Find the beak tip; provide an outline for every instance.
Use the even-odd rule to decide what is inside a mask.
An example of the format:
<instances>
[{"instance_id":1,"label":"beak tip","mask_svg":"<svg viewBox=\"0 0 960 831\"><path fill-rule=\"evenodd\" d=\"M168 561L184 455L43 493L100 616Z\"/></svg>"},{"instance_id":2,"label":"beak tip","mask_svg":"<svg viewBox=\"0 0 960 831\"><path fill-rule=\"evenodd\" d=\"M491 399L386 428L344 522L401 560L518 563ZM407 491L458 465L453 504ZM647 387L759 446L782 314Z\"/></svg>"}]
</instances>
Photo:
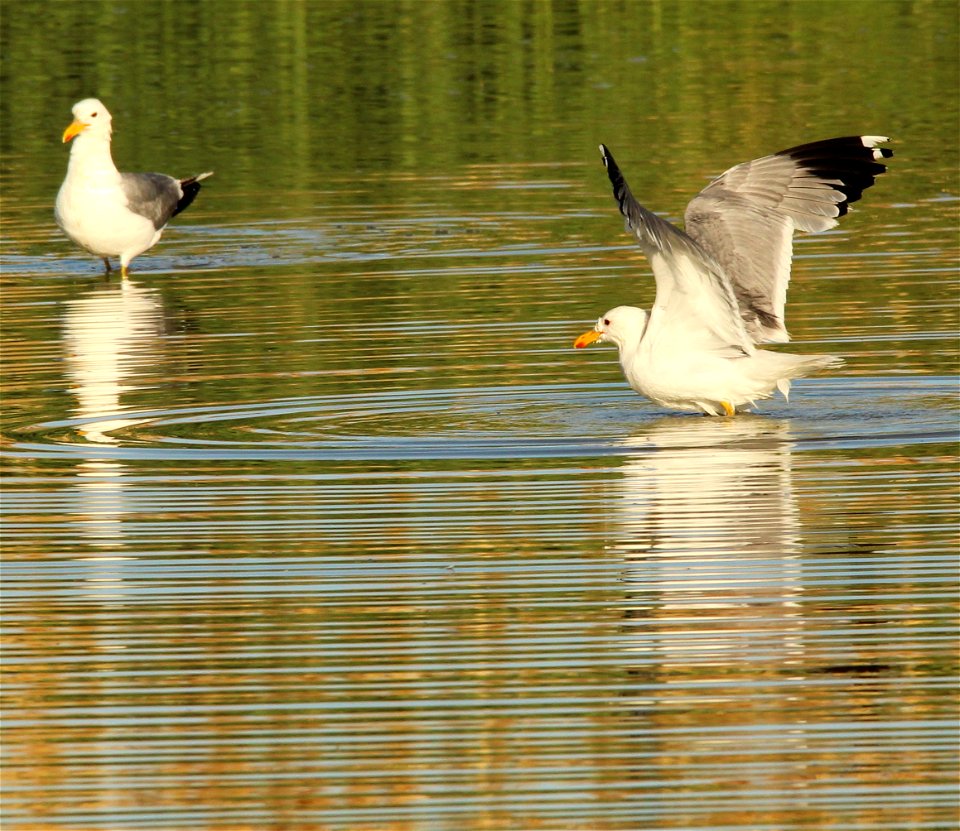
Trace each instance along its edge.
<instances>
[{"instance_id":1,"label":"beak tip","mask_svg":"<svg viewBox=\"0 0 960 831\"><path fill-rule=\"evenodd\" d=\"M590 330L580 335L573 343L574 348L578 349L582 349L597 341L600 337L600 333L595 330Z\"/></svg>"},{"instance_id":2,"label":"beak tip","mask_svg":"<svg viewBox=\"0 0 960 831\"><path fill-rule=\"evenodd\" d=\"M85 129L86 125L78 121L73 121L64 131L62 138L62 143L67 143Z\"/></svg>"}]
</instances>

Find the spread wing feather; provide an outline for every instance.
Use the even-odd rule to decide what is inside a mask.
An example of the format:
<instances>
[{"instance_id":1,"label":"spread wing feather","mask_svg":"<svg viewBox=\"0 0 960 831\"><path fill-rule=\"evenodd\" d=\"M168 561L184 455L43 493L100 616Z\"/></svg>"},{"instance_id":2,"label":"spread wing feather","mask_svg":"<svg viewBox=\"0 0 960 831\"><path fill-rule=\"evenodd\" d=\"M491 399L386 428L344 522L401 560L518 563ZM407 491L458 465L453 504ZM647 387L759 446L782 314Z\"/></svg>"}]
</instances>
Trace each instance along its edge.
<instances>
[{"instance_id":1,"label":"spread wing feather","mask_svg":"<svg viewBox=\"0 0 960 831\"><path fill-rule=\"evenodd\" d=\"M669 332L672 338L681 338L689 345L705 349L726 350L747 354L754 350L740 317L737 298L720 264L691 237L639 204L633 195L611 153L605 145L600 145L601 154L621 212L625 218L628 229L632 230L650 261L656 283L656 297L647 332L649 337L656 338L658 331Z\"/></svg>"},{"instance_id":2,"label":"spread wing feather","mask_svg":"<svg viewBox=\"0 0 960 831\"><path fill-rule=\"evenodd\" d=\"M685 215L685 233L710 255L728 279L750 338L755 342L790 340L783 320L792 256L793 231L817 232L835 226L838 220L887 167L878 160L892 156L892 150L876 147L889 139L879 136L851 136L805 144L730 168L707 186L689 203Z\"/></svg>"}]
</instances>

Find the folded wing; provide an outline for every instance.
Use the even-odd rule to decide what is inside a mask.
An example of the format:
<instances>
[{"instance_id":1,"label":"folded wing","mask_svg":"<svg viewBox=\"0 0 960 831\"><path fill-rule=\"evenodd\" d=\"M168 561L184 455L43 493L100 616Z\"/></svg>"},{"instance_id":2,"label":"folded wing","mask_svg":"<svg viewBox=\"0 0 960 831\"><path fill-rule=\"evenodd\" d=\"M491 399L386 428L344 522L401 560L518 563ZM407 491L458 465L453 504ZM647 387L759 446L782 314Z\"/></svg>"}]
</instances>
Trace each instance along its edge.
<instances>
[{"instance_id":1,"label":"folded wing","mask_svg":"<svg viewBox=\"0 0 960 831\"><path fill-rule=\"evenodd\" d=\"M164 174L154 173L121 173L121 182L129 210L141 215L151 221L156 229L162 229L171 218L187 208L192 202L201 188L200 181L212 175L211 171L180 180Z\"/></svg>"}]
</instances>

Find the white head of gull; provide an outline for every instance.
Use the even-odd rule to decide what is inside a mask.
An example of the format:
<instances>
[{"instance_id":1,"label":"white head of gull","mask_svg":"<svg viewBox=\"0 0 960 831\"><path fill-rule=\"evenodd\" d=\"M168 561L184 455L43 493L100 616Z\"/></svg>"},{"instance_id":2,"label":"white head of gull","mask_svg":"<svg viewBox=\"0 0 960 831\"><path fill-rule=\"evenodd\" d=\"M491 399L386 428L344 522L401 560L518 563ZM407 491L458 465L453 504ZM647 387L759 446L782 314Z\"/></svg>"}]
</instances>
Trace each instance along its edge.
<instances>
[{"instance_id":1,"label":"white head of gull","mask_svg":"<svg viewBox=\"0 0 960 831\"><path fill-rule=\"evenodd\" d=\"M169 220L189 206L200 190L200 181L213 174L207 172L181 180L160 173L120 173L113 162L110 149L112 126L112 116L100 100L89 98L76 103L72 110L74 120L63 133L63 143L73 140L67 174L57 196L55 212L57 223L73 241L91 253L103 259L107 273L111 270L109 257L119 257L122 275L126 277L130 261L156 244Z\"/></svg>"},{"instance_id":2,"label":"white head of gull","mask_svg":"<svg viewBox=\"0 0 960 831\"><path fill-rule=\"evenodd\" d=\"M806 144L732 167L709 184L686 206L684 232L638 204L607 146L599 146L620 210L650 261L656 284L655 304L649 313L631 306L617 306L599 318L594 328L579 336L573 345L579 349L599 341L617 345L624 375L633 389L665 408L731 415L780 390L787 397L791 380L843 362L830 355L796 355L757 349L757 343L790 341L783 317L791 266L793 231L819 232L832 227L887 168L878 161L893 155L891 150L876 146L889 140L881 136L850 136Z\"/></svg>"}]
</instances>

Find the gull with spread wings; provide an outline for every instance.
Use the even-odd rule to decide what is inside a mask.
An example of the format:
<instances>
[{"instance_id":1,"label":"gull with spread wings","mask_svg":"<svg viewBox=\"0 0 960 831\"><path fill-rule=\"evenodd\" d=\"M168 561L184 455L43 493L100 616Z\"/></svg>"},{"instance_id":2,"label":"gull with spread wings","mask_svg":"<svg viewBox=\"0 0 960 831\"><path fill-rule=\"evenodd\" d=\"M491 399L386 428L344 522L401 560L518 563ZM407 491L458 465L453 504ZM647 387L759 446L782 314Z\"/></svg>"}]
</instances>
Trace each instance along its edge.
<instances>
[{"instance_id":1,"label":"gull with spread wings","mask_svg":"<svg viewBox=\"0 0 960 831\"><path fill-rule=\"evenodd\" d=\"M889 140L881 136L851 136L805 144L735 166L711 182L686 207L684 232L638 204L607 146L599 146L620 210L652 265L656 286L655 304L649 313L633 306L619 306L600 316L594 328L578 337L573 345L579 349L598 341L617 345L624 374L633 389L666 408L732 415L779 390L787 397L791 380L842 362L828 355L795 355L756 348L763 342L784 343L790 339L783 319L790 272L794 231L816 232L830 229L886 168L879 160L892 156L891 150L877 146Z\"/></svg>"}]
</instances>

